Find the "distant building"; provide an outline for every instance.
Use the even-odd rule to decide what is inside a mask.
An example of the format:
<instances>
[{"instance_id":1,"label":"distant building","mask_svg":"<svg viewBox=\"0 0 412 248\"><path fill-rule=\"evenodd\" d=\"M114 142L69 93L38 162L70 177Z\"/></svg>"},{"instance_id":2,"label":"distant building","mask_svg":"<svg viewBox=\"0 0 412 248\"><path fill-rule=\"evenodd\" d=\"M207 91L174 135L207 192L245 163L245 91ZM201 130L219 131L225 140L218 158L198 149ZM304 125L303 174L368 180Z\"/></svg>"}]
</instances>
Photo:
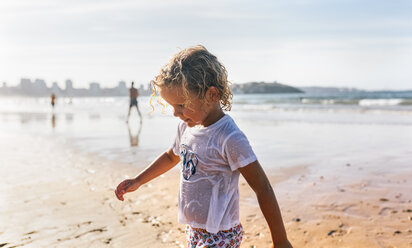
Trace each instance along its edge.
<instances>
[{"instance_id":1,"label":"distant building","mask_svg":"<svg viewBox=\"0 0 412 248\"><path fill-rule=\"evenodd\" d=\"M56 94L60 94L61 90L60 87L59 87L57 82L53 82L52 85L51 89L52 93Z\"/></svg>"},{"instance_id":2,"label":"distant building","mask_svg":"<svg viewBox=\"0 0 412 248\"><path fill-rule=\"evenodd\" d=\"M20 83L19 87L22 93L25 94L30 94L32 90L32 84L31 80L26 78L22 78L20 81Z\"/></svg>"},{"instance_id":3,"label":"distant building","mask_svg":"<svg viewBox=\"0 0 412 248\"><path fill-rule=\"evenodd\" d=\"M89 84L89 90L91 94L91 95L95 96L100 94L101 89L100 88L100 84L95 82L93 82Z\"/></svg>"},{"instance_id":4,"label":"distant building","mask_svg":"<svg viewBox=\"0 0 412 248\"><path fill-rule=\"evenodd\" d=\"M153 91L153 85L150 83L147 84L147 88L145 91L144 89L142 93L139 94L146 95L151 95Z\"/></svg>"},{"instance_id":5,"label":"distant building","mask_svg":"<svg viewBox=\"0 0 412 248\"><path fill-rule=\"evenodd\" d=\"M70 79L67 79L65 82L65 92L67 96L73 96L74 92L73 83Z\"/></svg>"},{"instance_id":6,"label":"distant building","mask_svg":"<svg viewBox=\"0 0 412 248\"><path fill-rule=\"evenodd\" d=\"M44 95L48 93L48 89L44 80L40 79L35 79L34 83L32 85L32 94L39 96Z\"/></svg>"},{"instance_id":7,"label":"distant building","mask_svg":"<svg viewBox=\"0 0 412 248\"><path fill-rule=\"evenodd\" d=\"M8 83L4 82L3 81L2 86L0 89L0 95L8 95L10 90L7 86L7 84Z\"/></svg>"},{"instance_id":8,"label":"distant building","mask_svg":"<svg viewBox=\"0 0 412 248\"><path fill-rule=\"evenodd\" d=\"M66 91L71 90L73 90L73 82L69 79L68 78L65 82L65 89Z\"/></svg>"},{"instance_id":9,"label":"distant building","mask_svg":"<svg viewBox=\"0 0 412 248\"><path fill-rule=\"evenodd\" d=\"M126 82L124 81L120 81L118 84L118 85L117 89L120 96L123 95L127 95L128 90L126 84Z\"/></svg>"}]
</instances>

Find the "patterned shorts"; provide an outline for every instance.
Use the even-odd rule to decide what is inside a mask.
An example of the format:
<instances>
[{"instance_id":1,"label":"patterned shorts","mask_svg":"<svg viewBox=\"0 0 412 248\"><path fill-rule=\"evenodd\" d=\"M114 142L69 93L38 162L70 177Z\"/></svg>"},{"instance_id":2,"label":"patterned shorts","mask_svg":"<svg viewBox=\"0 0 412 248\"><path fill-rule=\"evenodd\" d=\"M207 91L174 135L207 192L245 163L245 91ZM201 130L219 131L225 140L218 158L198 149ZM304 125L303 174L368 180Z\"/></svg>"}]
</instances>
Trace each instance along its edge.
<instances>
[{"instance_id":1,"label":"patterned shorts","mask_svg":"<svg viewBox=\"0 0 412 248\"><path fill-rule=\"evenodd\" d=\"M188 225L187 224L186 229L187 247L190 248L239 248L242 240L243 233L243 229L241 224L240 224L228 230L219 231L217 234L207 232L205 229L197 228L193 228Z\"/></svg>"}]
</instances>

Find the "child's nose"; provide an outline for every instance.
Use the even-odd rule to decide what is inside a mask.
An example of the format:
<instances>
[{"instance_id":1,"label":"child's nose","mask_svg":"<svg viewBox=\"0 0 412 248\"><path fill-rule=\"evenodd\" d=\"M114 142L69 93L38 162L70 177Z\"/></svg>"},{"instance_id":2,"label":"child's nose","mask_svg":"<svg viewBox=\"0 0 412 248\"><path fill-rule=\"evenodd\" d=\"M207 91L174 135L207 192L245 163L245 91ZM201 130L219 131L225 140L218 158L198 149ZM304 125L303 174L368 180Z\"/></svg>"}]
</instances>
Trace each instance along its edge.
<instances>
[{"instance_id":1,"label":"child's nose","mask_svg":"<svg viewBox=\"0 0 412 248\"><path fill-rule=\"evenodd\" d=\"M173 115L176 117L180 117L181 116L181 112L177 110L174 108L173 111Z\"/></svg>"}]
</instances>

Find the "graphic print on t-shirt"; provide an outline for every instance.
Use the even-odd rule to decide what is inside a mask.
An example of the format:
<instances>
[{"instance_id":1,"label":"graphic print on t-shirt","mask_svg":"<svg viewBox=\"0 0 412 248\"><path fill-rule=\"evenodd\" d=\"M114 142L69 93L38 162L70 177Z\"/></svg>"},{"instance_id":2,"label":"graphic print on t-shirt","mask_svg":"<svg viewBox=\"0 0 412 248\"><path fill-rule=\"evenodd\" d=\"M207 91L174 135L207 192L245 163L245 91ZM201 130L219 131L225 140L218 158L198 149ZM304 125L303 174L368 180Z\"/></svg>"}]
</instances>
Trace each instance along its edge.
<instances>
[{"instance_id":1,"label":"graphic print on t-shirt","mask_svg":"<svg viewBox=\"0 0 412 248\"><path fill-rule=\"evenodd\" d=\"M196 167L198 163L198 160L196 154L187 147L187 146L183 144L181 145L180 146L180 157L182 161L182 175L184 179L189 180L190 177L196 173Z\"/></svg>"}]
</instances>

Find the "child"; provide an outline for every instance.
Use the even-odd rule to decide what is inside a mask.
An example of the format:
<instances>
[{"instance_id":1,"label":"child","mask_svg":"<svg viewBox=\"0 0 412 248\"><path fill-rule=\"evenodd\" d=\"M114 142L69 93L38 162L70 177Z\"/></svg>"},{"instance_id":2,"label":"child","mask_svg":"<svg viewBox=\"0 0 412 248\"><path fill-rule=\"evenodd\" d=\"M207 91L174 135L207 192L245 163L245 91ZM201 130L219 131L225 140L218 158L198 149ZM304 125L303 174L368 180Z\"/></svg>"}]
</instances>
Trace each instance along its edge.
<instances>
[{"instance_id":1,"label":"child","mask_svg":"<svg viewBox=\"0 0 412 248\"><path fill-rule=\"evenodd\" d=\"M187 224L186 231L188 247L240 247L243 232L239 219L239 203L238 180L241 173L256 194L260 207L269 226L274 247L292 247L287 238L279 207L272 188L246 137L239 129L231 117L225 114L223 110L230 110L232 95L229 86L226 69L217 59L202 46L196 46L183 50L175 55L162 69L160 73L153 82L154 90L153 96L158 92L165 101L173 107L174 116L181 119L173 146L161 155L134 179L126 180L119 184L115 192L118 199L123 201L125 193L135 191L142 185L168 171L182 160L178 212L179 223Z\"/></svg>"}]
</instances>

